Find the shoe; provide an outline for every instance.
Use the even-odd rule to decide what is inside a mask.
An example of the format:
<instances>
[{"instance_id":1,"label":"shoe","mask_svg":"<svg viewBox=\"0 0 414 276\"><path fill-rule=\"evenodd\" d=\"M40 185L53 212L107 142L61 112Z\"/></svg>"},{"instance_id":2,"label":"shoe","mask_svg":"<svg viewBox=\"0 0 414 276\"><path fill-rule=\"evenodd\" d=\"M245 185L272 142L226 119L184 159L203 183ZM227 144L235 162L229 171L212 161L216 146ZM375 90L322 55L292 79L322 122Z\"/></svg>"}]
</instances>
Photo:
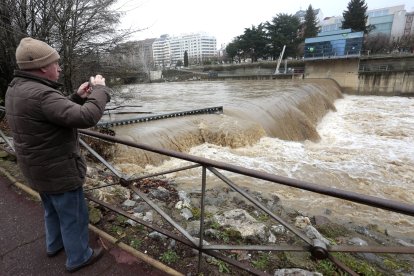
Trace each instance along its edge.
<instances>
[{"instance_id":1,"label":"shoe","mask_svg":"<svg viewBox=\"0 0 414 276\"><path fill-rule=\"evenodd\" d=\"M67 267L67 271L71 273L79 270L85 267L94 263L99 260L102 257L103 253L103 249L104 248L100 247L96 249L93 249L93 253L91 257L84 263L76 267L68 269Z\"/></svg>"},{"instance_id":2,"label":"shoe","mask_svg":"<svg viewBox=\"0 0 414 276\"><path fill-rule=\"evenodd\" d=\"M64 247L61 248L53 252L47 252L47 256L51 258L52 257L56 256L57 255L62 251L64 250Z\"/></svg>"}]
</instances>

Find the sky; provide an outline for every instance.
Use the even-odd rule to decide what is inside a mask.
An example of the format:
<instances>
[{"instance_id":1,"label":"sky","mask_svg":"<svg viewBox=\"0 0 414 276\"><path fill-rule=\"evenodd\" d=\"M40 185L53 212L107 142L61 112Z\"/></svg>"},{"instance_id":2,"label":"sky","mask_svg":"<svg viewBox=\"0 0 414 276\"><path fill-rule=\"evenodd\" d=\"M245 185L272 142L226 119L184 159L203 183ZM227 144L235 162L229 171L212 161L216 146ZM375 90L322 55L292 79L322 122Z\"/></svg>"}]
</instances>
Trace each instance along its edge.
<instances>
[{"instance_id":1,"label":"sky","mask_svg":"<svg viewBox=\"0 0 414 276\"><path fill-rule=\"evenodd\" d=\"M238 0L210 0L206 1L196 0L119 0L115 8L123 13L119 28L126 29L130 28L142 30L133 35L129 40L141 40L149 38L158 38L165 33L172 36L189 33L203 32L216 38L218 49L222 44L231 42L233 38L244 33L244 29L269 21L279 13L294 14L300 9L306 10L310 4L315 9L321 9L323 16L340 16L347 7L350 0L314 0L310 1L294 0L258 0L254 1ZM414 0L365 0L369 10L400 5L404 5L407 12L414 11Z\"/></svg>"}]
</instances>

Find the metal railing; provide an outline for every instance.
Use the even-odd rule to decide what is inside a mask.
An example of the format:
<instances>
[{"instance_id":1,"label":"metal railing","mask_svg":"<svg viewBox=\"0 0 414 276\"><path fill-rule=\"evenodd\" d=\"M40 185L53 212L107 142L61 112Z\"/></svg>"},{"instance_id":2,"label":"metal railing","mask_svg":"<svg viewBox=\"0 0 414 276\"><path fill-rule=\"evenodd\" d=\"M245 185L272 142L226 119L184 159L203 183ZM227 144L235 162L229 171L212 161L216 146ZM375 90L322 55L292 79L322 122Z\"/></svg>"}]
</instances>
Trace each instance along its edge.
<instances>
[{"instance_id":1,"label":"metal railing","mask_svg":"<svg viewBox=\"0 0 414 276\"><path fill-rule=\"evenodd\" d=\"M201 271L201 263L202 254L207 254L255 275L269 275L259 270L220 253L220 251L233 250L260 251L287 252L310 252L313 257L320 260L327 259L331 261L339 268L352 275L358 275L330 253L336 252L351 253L381 253L414 254L414 247L390 246L359 246L327 245L322 240L309 238L300 230L296 228L280 217L276 215L258 200L239 187L218 170L222 170L291 187L346 200L414 217L414 205L394 201L323 186L315 184L229 164L170 150L124 140L119 138L88 130L79 130L82 135L96 138L115 143L188 161L194 164L158 173L136 177L125 175L117 170L80 138L81 145L100 161L119 179L118 183L103 185L89 189L90 190L116 185L121 185L129 188L141 198L154 210L180 233L180 235L138 218L119 208L86 194L86 198L110 210L128 218L148 228L158 232L198 251L198 270ZM303 245L227 245L223 244L209 245L204 244L205 203L207 179L207 171L210 172L270 217L278 222L302 240ZM193 169L198 167L202 169L199 240L192 236L180 225L142 192L133 183L143 179L185 170ZM10 147L11 144L0 129L0 134Z\"/></svg>"},{"instance_id":2,"label":"metal railing","mask_svg":"<svg viewBox=\"0 0 414 276\"><path fill-rule=\"evenodd\" d=\"M261 271L229 257L219 252L225 250L269 251L282 252L286 251L301 252L310 252L315 259L328 259L345 272L354 275L358 275L330 253L336 252L353 253L381 253L414 254L414 247L390 246L358 246L328 245L317 239L312 239L280 217L276 215L263 204L235 184L218 170L222 170L291 187L350 201L414 217L414 206L399 202L337 189L259 171L170 150L124 140L119 138L87 130L81 130L80 134L123 145L188 161L194 164L188 166L159 173L136 177L130 177L119 172L84 142L80 143L119 178L120 185L129 188L141 198L163 218L171 224L182 236L142 220L118 208L90 196L87 198L136 222L165 235L197 250L199 254L198 269L201 270L201 258L203 253L207 254L256 275L269 275ZM204 233L206 185L206 171L210 172L270 217L278 222L301 239L304 245L227 245L223 244L207 245L203 243ZM133 185L134 181L184 170L192 169L200 166L202 170L201 197L201 207L199 236L198 240L193 237L172 218L152 201L146 195ZM119 183L115 183L92 188L97 189Z\"/></svg>"}]
</instances>

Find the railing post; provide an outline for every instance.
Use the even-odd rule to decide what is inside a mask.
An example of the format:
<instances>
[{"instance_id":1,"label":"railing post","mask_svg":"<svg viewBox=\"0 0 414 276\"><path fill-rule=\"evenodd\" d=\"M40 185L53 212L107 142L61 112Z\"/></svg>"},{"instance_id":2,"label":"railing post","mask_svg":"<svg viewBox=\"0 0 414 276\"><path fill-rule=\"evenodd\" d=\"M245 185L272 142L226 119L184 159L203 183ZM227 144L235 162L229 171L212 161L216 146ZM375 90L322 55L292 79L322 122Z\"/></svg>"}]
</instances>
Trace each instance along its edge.
<instances>
[{"instance_id":1,"label":"railing post","mask_svg":"<svg viewBox=\"0 0 414 276\"><path fill-rule=\"evenodd\" d=\"M204 165L202 168L202 189L200 206L201 212L200 218L200 222L199 239L200 237L199 244L199 249L203 249L204 231L204 220L205 214L204 210L205 204L206 181L206 168ZM202 252L203 251L199 250L198 263L198 273L202 272L201 271Z\"/></svg>"}]
</instances>

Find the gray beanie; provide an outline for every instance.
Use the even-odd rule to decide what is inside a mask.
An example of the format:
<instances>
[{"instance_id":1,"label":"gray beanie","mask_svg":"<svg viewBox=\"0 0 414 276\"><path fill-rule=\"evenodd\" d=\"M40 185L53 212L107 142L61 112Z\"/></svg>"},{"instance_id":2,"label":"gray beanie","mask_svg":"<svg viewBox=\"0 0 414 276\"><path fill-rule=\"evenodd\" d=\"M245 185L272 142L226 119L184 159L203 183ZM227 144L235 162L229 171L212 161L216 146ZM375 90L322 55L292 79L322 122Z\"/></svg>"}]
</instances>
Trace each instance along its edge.
<instances>
[{"instance_id":1,"label":"gray beanie","mask_svg":"<svg viewBox=\"0 0 414 276\"><path fill-rule=\"evenodd\" d=\"M46 66L52 63L57 61L60 57L56 50L51 47L46 43L42 41L28 37L22 39L16 50L16 59L19 69L23 70L38 69Z\"/></svg>"}]
</instances>

